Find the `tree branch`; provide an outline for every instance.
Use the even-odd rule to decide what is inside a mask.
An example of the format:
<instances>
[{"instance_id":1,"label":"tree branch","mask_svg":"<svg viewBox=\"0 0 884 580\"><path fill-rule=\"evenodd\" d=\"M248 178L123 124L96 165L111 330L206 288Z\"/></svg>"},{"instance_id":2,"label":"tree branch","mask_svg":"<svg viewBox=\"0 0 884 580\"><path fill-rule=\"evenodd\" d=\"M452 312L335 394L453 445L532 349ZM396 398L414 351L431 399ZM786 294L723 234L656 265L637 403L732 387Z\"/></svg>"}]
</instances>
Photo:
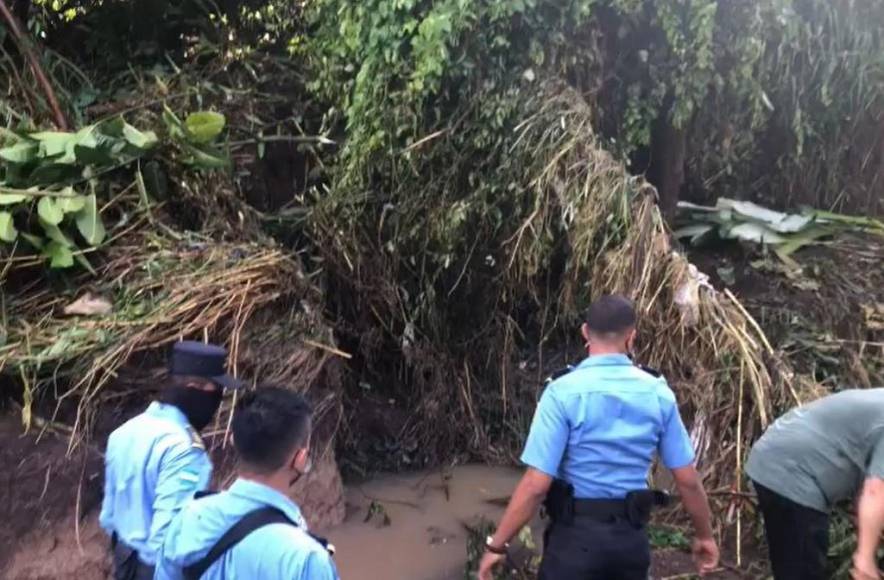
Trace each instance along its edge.
<instances>
[{"instance_id":1,"label":"tree branch","mask_svg":"<svg viewBox=\"0 0 884 580\"><path fill-rule=\"evenodd\" d=\"M0 0L0 14L8 25L22 54L30 65L38 82L41 86L54 116L56 127L62 131L68 131L68 124L65 116L62 111L54 90L51 85L29 40L23 32L18 20L8 7L5 0Z\"/></svg>"}]
</instances>

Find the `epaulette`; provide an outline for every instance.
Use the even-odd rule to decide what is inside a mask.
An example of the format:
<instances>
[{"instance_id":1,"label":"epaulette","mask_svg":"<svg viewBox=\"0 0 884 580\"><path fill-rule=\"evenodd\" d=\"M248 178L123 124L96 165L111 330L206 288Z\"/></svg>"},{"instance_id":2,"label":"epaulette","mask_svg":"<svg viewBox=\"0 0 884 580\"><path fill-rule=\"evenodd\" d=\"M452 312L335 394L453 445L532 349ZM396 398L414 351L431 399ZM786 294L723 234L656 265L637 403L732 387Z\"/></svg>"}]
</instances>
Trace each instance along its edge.
<instances>
[{"instance_id":1,"label":"epaulette","mask_svg":"<svg viewBox=\"0 0 884 580\"><path fill-rule=\"evenodd\" d=\"M192 448L197 448L202 450L206 450L205 445L201 437L198 432L194 429L192 427L188 426L187 430L191 438L191 442Z\"/></svg>"},{"instance_id":2,"label":"epaulette","mask_svg":"<svg viewBox=\"0 0 884 580\"><path fill-rule=\"evenodd\" d=\"M662 377L662 373L658 370L648 366L640 364L635 364L638 368L656 378Z\"/></svg>"},{"instance_id":3,"label":"epaulette","mask_svg":"<svg viewBox=\"0 0 884 580\"><path fill-rule=\"evenodd\" d=\"M573 371L574 369L573 365L569 365L565 367L554 372L548 377L545 379L544 384L546 385L563 376Z\"/></svg>"}]
</instances>

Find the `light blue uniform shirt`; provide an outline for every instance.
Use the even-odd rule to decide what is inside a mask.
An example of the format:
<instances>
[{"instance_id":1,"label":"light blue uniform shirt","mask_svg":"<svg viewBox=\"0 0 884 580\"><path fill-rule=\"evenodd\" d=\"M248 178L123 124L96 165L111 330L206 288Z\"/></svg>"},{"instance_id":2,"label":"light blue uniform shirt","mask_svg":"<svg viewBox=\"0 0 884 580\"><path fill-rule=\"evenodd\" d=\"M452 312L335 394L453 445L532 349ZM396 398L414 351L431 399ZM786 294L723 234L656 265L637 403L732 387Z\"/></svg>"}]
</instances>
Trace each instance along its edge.
<instances>
[{"instance_id":1,"label":"light blue uniform shirt","mask_svg":"<svg viewBox=\"0 0 884 580\"><path fill-rule=\"evenodd\" d=\"M588 357L572 371L549 384L540 398L521 460L529 466L574 485L576 498L621 499L630 491L646 489L648 473L656 452L666 467L674 469L691 465L694 459L693 448L679 413L675 397L664 379L655 377L635 366L626 355L604 355Z\"/></svg>"},{"instance_id":2,"label":"light blue uniform shirt","mask_svg":"<svg viewBox=\"0 0 884 580\"><path fill-rule=\"evenodd\" d=\"M145 564L154 565L168 527L173 518L196 492L206 489L211 479L212 466L201 440L179 408L154 401L145 412L133 418L114 431L109 437L106 451L104 497L99 521L102 528L110 534L116 533L120 541L138 552L140 560Z\"/></svg>"},{"instance_id":3,"label":"light blue uniform shirt","mask_svg":"<svg viewBox=\"0 0 884 580\"><path fill-rule=\"evenodd\" d=\"M274 580L337 580L338 576L333 562L326 549L307 534L307 526L296 504L284 495L262 484L246 479L237 479L229 490L191 502L174 521L164 543L155 574L155 580L180 580L184 578L182 570L205 557L218 540L247 513L269 506L281 510L296 526L285 523L268 524L252 532L221 556L202 576L200 580L242 580L251 579Z\"/></svg>"}]
</instances>

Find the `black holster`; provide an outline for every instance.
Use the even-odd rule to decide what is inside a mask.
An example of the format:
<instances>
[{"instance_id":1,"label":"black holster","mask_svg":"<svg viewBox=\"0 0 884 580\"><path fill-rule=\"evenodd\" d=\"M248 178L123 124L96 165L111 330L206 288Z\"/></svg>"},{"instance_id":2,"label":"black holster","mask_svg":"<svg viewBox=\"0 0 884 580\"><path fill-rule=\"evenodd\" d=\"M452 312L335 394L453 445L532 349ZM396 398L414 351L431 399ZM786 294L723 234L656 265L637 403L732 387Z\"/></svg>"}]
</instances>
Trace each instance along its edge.
<instances>
[{"instance_id":1,"label":"black holster","mask_svg":"<svg viewBox=\"0 0 884 580\"><path fill-rule=\"evenodd\" d=\"M552 522L568 525L572 525L574 518L574 486L560 479L554 479L544 501L544 506Z\"/></svg>"},{"instance_id":2,"label":"black holster","mask_svg":"<svg viewBox=\"0 0 884 580\"><path fill-rule=\"evenodd\" d=\"M657 507L664 507L668 505L670 499L668 494L663 491L649 489L629 492L626 496L625 501L626 516L628 520L634 527L639 528L644 527L650 520L652 510Z\"/></svg>"}]
</instances>

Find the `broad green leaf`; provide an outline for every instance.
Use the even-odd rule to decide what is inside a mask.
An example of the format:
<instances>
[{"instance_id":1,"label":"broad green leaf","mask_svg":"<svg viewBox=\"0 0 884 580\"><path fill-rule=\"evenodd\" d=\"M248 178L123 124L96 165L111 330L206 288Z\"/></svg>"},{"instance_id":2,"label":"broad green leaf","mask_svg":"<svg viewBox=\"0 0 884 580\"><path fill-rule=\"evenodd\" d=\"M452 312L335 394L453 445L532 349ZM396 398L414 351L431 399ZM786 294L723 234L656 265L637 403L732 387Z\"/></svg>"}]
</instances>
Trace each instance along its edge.
<instances>
[{"instance_id":1,"label":"broad green leaf","mask_svg":"<svg viewBox=\"0 0 884 580\"><path fill-rule=\"evenodd\" d=\"M155 146L158 140L156 135L153 131L142 132L125 122L123 129L123 135L127 142L133 146L141 150L147 150Z\"/></svg>"},{"instance_id":2,"label":"broad green leaf","mask_svg":"<svg viewBox=\"0 0 884 580\"><path fill-rule=\"evenodd\" d=\"M220 169L229 167L229 161L226 156L216 151L198 148L190 146L188 149L192 156L185 163L201 169Z\"/></svg>"},{"instance_id":3,"label":"broad green leaf","mask_svg":"<svg viewBox=\"0 0 884 580\"><path fill-rule=\"evenodd\" d=\"M41 152L45 157L54 157L64 155L70 145L71 149L76 139L76 134L64 132L41 132L28 135L32 138L40 142Z\"/></svg>"},{"instance_id":4,"label":"broad green leaf","mask_svg":"<svg viewBox=\"0 0 884 580\"><path fill-rule=\"evenodd\" d=\"M815 243L820 238L837 233L837 228L827 225L818 225L788 237L777 249L777 252L780 257L786 257L805 246Z\"/></svg>"},{"instance_id":5,"label":"broad green leaf","mask_svg":"<svg viewBox=\"0 0 884 580\"><path fill-rule=\"evenodd\" d=\"M0 127L0 146L10 146L23 140L23 137L12 131L3 127ZM0 38L2 38L2 34L0 34Z\"/></svg>"},{"instance_id":6,"label":"broad green leaf","mask_svg":"<svg viewBox=\"0 0 884 580\"><path fill-rule=\"evenodd\" d=\"M32 246L37 250L41 250L44 246L43 240L40 237L23 232L19 235L24 239Z\"/></svg>"},{"instance_id":7,"label":"broad green leaf","mask_svg":"<svg viewBox=\"0 0 884 580\"><path fill-rule=\"evenodd\" d=\"M36 158L39 148L36 143L28 141L29 142L21 142L6 148L0 149L0 158L11 163L19 164L23 164L31 162Z\"/></svg>"},{"instance_id":8,"label":"broad green leaf","mask_svg":"<svg viewBox=\"0 0 884 580\"><path fill-rule=\"evenodd\" d=\"M120 117L115 117L104 122L98 127L103 134L119 138L123 138L123 132L126 122Z\"/></svg>"},{"instance_id":9,"label":"broad green leaf","mask_svg":"<svg viewBox=\"0 0 884 580\"><path fill-rule=\"evenodd\" d=\"M224 129L226 121L225 116L217 112L205 111L189 114L185 121L185 126L192 142L200 144L206 144L212 141L218 137Z\"/></svg>"},{"instance_id":10,"label":"broad green leaf","mask_svg":"<svg viewBox=\"0 0 884 580\"><path fill-rule=\"evenodd\" d=\"M46 258L50 260L50 268L66 268L72 266L74 262L73 255L70 249L64 245L52 240L43 249L42 253Z\"/></svg>"},{"instance_id":11,"label":"broad green leaf","mask_svg":"<svg viewBox=\"0 0 884 580\"><path fill-rule=\"evenodd\" d=\"M18 232L13 223L13 217L11 213L4 211L0 211L0 240L7 242L14 242L18 235Z\"/></svg>"},{"instance_id":12,"label":"broad green leaf","mask_svg":"<svg viewBox=\"0 0 884 580\"><path fill-rule=\"evenodd\" d=\"M0 193L0 206L5 205L11 205L19 203L27 199L27 195L16 194Z\"/></svg>"},{"instance_id":13,"label":"broad green leaf","mask_svg":"<svg viewBox=\"0 0 884 580\"><path fill-rule=\"evenodd\" d=\"M141 171L145 188L148 194L156 198L163 200L167 199L168 195L168 190L167 177L161 168L159 163L155 161L149 161L142 166Z\"/></svg>"},{"instance_id":14,"label":"broad green leaf","mask_svg":"<svg viewBox=\"0 0 884 580\"><path fill-rule=\"evenodd\" d=\"M736 215L764 223L766 227L781 233L788 233L801 231L813 221L813 217L809 215L789 214L768 209L751 202L730 200L725 198L718 200L723 207L730 207Z\"/></svg>"},{"instance_id":15,"label":"broad green leaf","mask_svg":"<svg viewBox=\"0 0 884 580\"><path fill-rule=\"evenodd\" d=\"M45 196L40 199L37 207L40 218L47 223L51 225L58 225L63 220L64 214L61 208L60 209L53 197Z\"/></svg>"},{"instance_id":16,"label":"broad green leaf","mask_svg":"<svg viewBox=\"0 0 884 580\"><path fill-rule=\"evenodd\" d=\"M170 134L173 139L181 141L186 139L187 137L186 131L181 121L168 106L164 105L163 113L162 115Z\"/></svg>"},{"instance_id":17,"label":"broad green leaf","mask_svg":"<svg viewBox=\"0 0 884 580\"><path fill-rule=\"evenodd\" d=\"M97 276L97 272L85 256L83 253L78 253L73 256L77 263L92 274Z\"/></svg>"},{"instance_id":18,"label":"broad green leaf","mask_svg":"<svg viewBox=\"0 0 884 580\"><path fill-rule=\"evenodd\" d=\"M90 245L96 246L104 240L106 233L100 214L97 207L96 195L92 194L86 197L84 208L81 209L76 216L76 222L79 232Z\"/></svg>"},{"instance_id":19,"label":"broad green leaf","mask_svg":"<svg viewBox=\"0 0 884 580\"><path fill-rule=\"evenodd\" d=\"M698 205L693 203L682 201L677 202L677 209L684 211L690 210L692 212L696 211L699 212L715 212L719 210L719 207L714 207Z\"/></svg>"},{"instance_id":20,"label":"broad green leaf","mask_svg":"<svg viewBox=\"0 0 884 580\"><path fill-rule=\"evenodd\" d=\"M78 143L74 147L74 152L77 162L83 165L109 165L115 160L106 148L97 146L92 147Z\"/></svg>"},{"instance_id":21,"label":"broad green leaf","mask_svg":"<svg viewBox=\"0 0 884 580\"><path fill-rule=\"evenodd\" d=\"M80 195L71 195L69 196L55 198L56 206L64 213L74 213L82 210L86 202L86 196ZM66 192L74 193L72 188L66 188Z\"/></svg>"},{"instance_id":22,"label":"broad green leaf","mask_svg":"<svg viewBox=\"0 0 884 580\"><path fill-rule=\"evenodd\" d=\"M76 144L82 146L90 148L98 148L99 142L96 136L96 125L90 125L79 130L75 135L75 139Z\"/></svg>"},{"instance_id":23,"label":"broad green leaf","mask_svg":"<svg viewBox=\"0 0 884 580\"><path fill-rule=\"evenodd\" d=\"M692 242L696 241L703 236L711 231L716 227L712 224L693 224L681 228L675 231L673 235L676 239L691 238Z\"/></svg>"},{"instance_id":24,"label":"broad green leaf","mask_svg":"<svg viewBox=\"0 0 884 580\"><path fill-rule=\"evenodd\" d=\"M57 225L50 224L41 219L40 222L41 226L46 233L47 237L51 240L66 246L67 247L74 247L74 242L63 233Z\"/></svg>"},{"instance_id":25,"label":"broad green leaf","mask_svg":"<svg viewBox=\"0 0 884 580\"><path fill-rule=\"evenodd\" d=\"M99 133L96 126L92 125L84 128L77 132L73 144L73 152L77 162L82 165L101 165L110 164L114 159L107 153L107 148L108 137Z\"/></svg>"},{"instance_id":26,"label":"broad green leaf","mask_svg":"<svg viewBox=\"0 0 884 580\"><path fill-rule=\"evenodd\" d=\"M728 228L724 237L766 244L777 244L781 243L785 240L781 235L759 223L747 222Z\"/></svg>"},{"instance_id":27,"label":"broad green leaf","mask_svg":"<svg viewBox=\"0 0 884 580\"><path fill-rule=\"evenodd\" d=\"M29 179L29 184L36 185L40 185L48 187L72 179L76 179L82 177L82 168L72 164L68 164L56 163L54 159L52 162L40 162L30 174Z\"/></svg>"}]
</instances>

